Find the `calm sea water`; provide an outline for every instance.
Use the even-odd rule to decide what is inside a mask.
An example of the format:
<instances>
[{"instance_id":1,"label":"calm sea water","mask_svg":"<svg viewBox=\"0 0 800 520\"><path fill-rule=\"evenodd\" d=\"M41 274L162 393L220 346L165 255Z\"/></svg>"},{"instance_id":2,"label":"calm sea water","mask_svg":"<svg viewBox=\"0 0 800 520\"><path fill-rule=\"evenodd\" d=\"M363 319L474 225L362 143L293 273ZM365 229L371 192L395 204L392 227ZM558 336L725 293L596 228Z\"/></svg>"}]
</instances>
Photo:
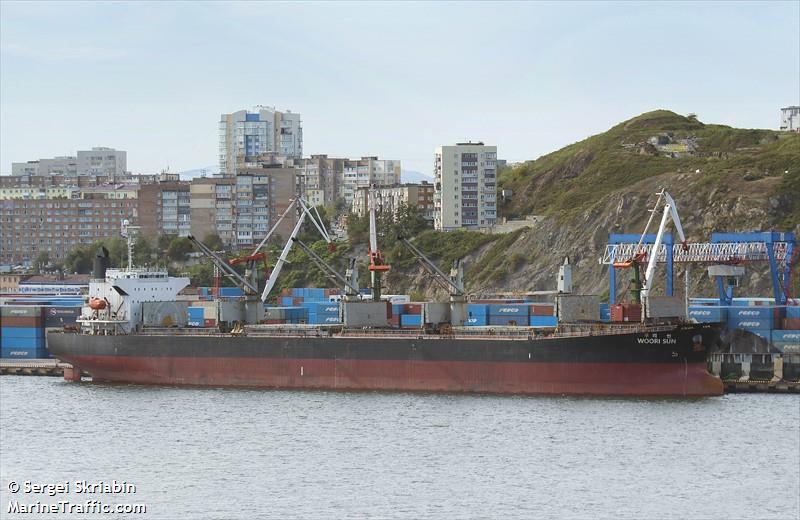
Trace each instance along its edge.
<instances>
[{"instance_id":1,"label":"calm sea water","mask_svg":"<svg viewBox=\"0 0 800 520\"><path fill-rule=\"evenodd\" d=\"M148 513L127 515L45 515L49 518L233 519L268 518L727 518L800 518L800 397L777 395L737 395L691 400L599 399L560 397L514 397L420 394L301 392L122 386L67 383L58 378L5 376L0 378L0 517L28 519L37 515L8 514L9 501L53 503L63 499L82 504L92 498L107 504L145 503ZM112 481L134 483L136 494L77 494L75 481ZM50 496L8 492L10 482L71 483L70 494Z\"/></svg>"}]
</instances>

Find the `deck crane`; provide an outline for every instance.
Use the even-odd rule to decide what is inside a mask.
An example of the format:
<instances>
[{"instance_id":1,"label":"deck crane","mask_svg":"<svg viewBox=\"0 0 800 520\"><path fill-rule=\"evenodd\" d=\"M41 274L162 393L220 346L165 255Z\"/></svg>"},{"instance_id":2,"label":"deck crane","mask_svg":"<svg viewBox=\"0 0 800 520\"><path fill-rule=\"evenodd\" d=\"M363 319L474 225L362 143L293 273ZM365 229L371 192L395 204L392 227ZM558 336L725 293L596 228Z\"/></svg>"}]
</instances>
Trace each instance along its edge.
<instances>
[{"instance_id":1,"label":"deck crane","mask_svg":"<svg viewBox=\"0 0 800 520\"><path fill-rule=\"evenodd\" d=\"M377 239L376 214L377 197L374 184L369 187L369 217L370 233L369 256L370 263L368 268L371 274L371 281L373 297L373 301L378 302L381 298L381 281L382 273L390 271L391 266L385 263L382 253L378 248Z\"/></svg>"},{"instance_id":2,"label":"deck crane","mask_svg":"<svg viewBox=\"0 0 800 520\"><path fill-rule=\"evenodd\" d=\"M649 249L650 253L659 251L664 239L664 233L669 219L671 219L678 233L681 243L681 247L685 252L688 248L675 201L669 194L663 189L657 193L658 197L644 230L640 237L638 242L626 259L612 262L613 268L633 268L631 292L635 303L643 303L647 308L649 295L654 283L653 277L657 260L657 254L649 254L648 249L643 246L649 228L663 200L664 206L661 220L653 246ZM647 266L642 280L640 280L639 266L647 259ZM647 313L642 314L643 321Z\"/></svg>"},{"instance_id":3,"label":"deck crane","mask_svg":"<svg viewBox=\"0 0 800 520\"><path fill-rule=\"evenodd\" d=\"M463 265L460 259L455 260L449 275L445 274L436 264L422 253L413 243L401 235L396 238L411 252L426 271L433 276L435 280L447 290L450 292L451 313L450 314L452 326L462 326L466 317L465 310L465 292L463 278L464 274Z\"/></svg>"},{"instance_id":4,"label":"deck crane","mask_svg":"<svg viewBox=\"0 0 800 520\"><path fill-rule=\"evenodd\" d=\"M335 245L325 227L323 222L315 208L311 208L307 202L302 197L298 197L287 209L272 229L268 235L256 249L260 248L263 245L295 202L300 213L297 223L296 223L266 283L263 291L261 295L261 301L265 303L276 282L282 268L307 216L327 242L329 251L335 251Z\"/></svg>"},{"instance_id":5,"label":"deck crane","mask_svg":"<svg viewBox=\"0 0 800 520\"><path fill-rule=\"evenodd\" d=\"M324 271L326 275L335 285L342 284L344 287L345 297L345 301L356 301L360 298L358 282L358 275L355 258L349 260L348 268L345 276L343 276L327 263L309 247L297 237L290 239L299 246L311 259L315 263Z\"/></svg>"}]
</instances>

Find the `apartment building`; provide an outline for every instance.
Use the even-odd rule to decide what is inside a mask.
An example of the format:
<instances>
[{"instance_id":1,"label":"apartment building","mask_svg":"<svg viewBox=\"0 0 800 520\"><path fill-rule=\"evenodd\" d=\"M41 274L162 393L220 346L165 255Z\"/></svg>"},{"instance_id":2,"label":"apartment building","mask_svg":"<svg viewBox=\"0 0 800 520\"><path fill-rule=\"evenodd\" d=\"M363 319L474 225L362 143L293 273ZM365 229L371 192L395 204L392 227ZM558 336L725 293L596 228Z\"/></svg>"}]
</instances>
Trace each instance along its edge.
<instances>
[{"instance_id":1,"label":"apartment building","mask_svg":"<svg viewBox=\"0 0 800 520\"><path fill-rule=\"evenodd\" d=\"M327 157L324 153L297 161L297 166L302 176L305 195L310 201L313 196L315 201L314 205L324 205L333 204L339 196L344 174L344 164L348 159Z\"/></svg>"},{"instance_id":2,"label":"apartment building","mask_svg":"<svg viewBox=\"0 0 800 520\"><path fill-rule=\"evenodd\" d=\"M51 260L63 260L68 252L78 245L87 245L97 240L119 236L122 221L126 219L133 220L137 219L137 199L92 198L86 199L13 199L0 201L0 263L13 263L33 260L42 251L49 252Z\"/></svg>"},{"instance_id":3,"label":"apartment building","mask_svg":"<svg viewBox=\"0 0 800 520\"><path fill-rule=\"evenodd\" d=\"M217 177L193 179L190 186L190 226L191 234L202 240L208 234L217 233L225 244L233 244L235 239L234 228L234 212L233 208L234 198L235 178L218 176Z\"/></svg>"},{"instance_id":4,"label":"apartment building","mask_svg":"<svg viewBox=\"0 0 800 520\"><path fill-rule=\"evenodd\" d=\"M467 142L449 146L441 146L436 149L434 168L435 183L434 204L434 229L446 231L460 229L484 229L495 225L497 218L496 193L497 189L496 175L497 146L485 146L482 142Z\"/></svg>"},{"instance_id":5,"label":"apartment building","mask_svg":"<svg viewBox=\"0 0 800 520\"><path fill-rule=\"evenodd\" d=\"M94 147L89 151L77 151L77 167L78 175L86 175L95 176L100 175L115 179L125 176L127 168L127 152L106 147Z\"/></svg>"},{"instance_id":6,"label":"apartment building","mask_svg":"<svg viewBox=\"0 0 800 520\"><path fill-rule=\"evenodd\" d=\"M357 189L372 186L381 187L399 185L401 178L401 160L382 160L370 155L357 160L345 160L343 166L343 175L339 195L348 206L352 206Z\"/></svg>"},{"instance_id":7,"label":"apartment building","mask_svg":"<svg viewBox=\"0 0 800 520\"><path fill-rule=\"evenodd\" d=\"M394 215L403 206L412 206L417 208L426 220L433 221L434 217L434 185L427 182L416 184L405 184L396 186L376 188L376 199L378 211L389 212ZM355 193L353 203L351 207L352 212L360 216L365 216L369 211L368 200L369 188L359 188Z\"/></svg>"},{"instance_id":8,"label":"apartment building","mask_svg":"<svg viewBox=\"0 0 800 520\"><path fill-rule=\"evenodd\" d=\"M241 163L248 162L248 158L255 157L265 154L273 154L285 157L301 158L303 146L302 122L300 114L289 111L281 112L274 108L258 105L253 111L241 110L228 114L222 114L219 124L219 157L220 175L235 176Z\"/></svg>"},{"instance_id":9,"label":"apartment building","mask_svg":"<svg viewBox=\"0 0 800 520\"><path fill-rule=\"evenodd\" d=\"M236 177L234 228L235 232L235 244L239 247L254 246L261 242L295 197L298 190L298 176L296 168L274 167L240 169ZM275 233L284 240L288 239L297 220L297 212L291 212L280 223Z\"/></svg>"},{"instance_id":10,"label":"apartment building","mask_svg":"<svg viewBox=\"0 0 800 520\"><path fill-rule=\"evenodd\" d=\"M185 237L191 233L191 213L190 182L160 182L140 185L138 197L139 201L138 208L139 217L136 223L140 226L140 233L149 239L154 239L161 235L171 235Z\"/></svg>"},{"instance_id":11,"label":"apartment building","mask_svg":"<svg viewBox=\"0 0 800 520\"><path fill-rule=\"evenodd\" d=\"M18 163L12 163L12 176L48 176L52 175L71 176L104 176L113 179L125 176L127 165L127 155L125 151L104 147L95 147L87 151L78 151L76 156L62 156Z\"/></svg>"},{"instance_id":12,"label":"apartment building","mask_svg":"<svg viewBox=\"0 0 800 520\"><path fill-rule=\"evenodd\" d=\"M37 176L42 175L46 176L51 175L77 175L78 171L77 158L73 156L62 156L46 159L42 159L18 163L12 163L12 175L16 176L23 175L30 175Z\"/></svg>"}]
</instances>

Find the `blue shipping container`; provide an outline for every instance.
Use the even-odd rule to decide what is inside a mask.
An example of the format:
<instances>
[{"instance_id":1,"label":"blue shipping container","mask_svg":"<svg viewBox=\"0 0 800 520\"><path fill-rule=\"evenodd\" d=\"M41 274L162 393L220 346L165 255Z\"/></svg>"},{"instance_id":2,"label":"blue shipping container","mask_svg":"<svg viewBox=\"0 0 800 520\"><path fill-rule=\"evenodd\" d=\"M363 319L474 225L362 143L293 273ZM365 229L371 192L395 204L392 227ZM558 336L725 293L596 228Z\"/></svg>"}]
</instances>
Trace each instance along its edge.
<instances>
[{"instance_id":1,"label":"blue shipping container","mask_svg":"<svg viewBox=\"0 0 800 520\"><path fill-rule=\"evenodd\" d=\"M768 320L772 322L774 315L774 307L742 307L734 306L732 307L728 307L728 315L729 319L749 319Z\"/></svg>"},{"instance_id":2,"label":"blue shipping container","mask_svg":"<svg viewBox=\"0 0 800 520\"><path fill-rule=\"evenodd\" d=\"M787 306L786 309L786 317L789 318L800 318L800 306Z\"/></svg>"},{"instance_id":3,"label":"blue shipping container","mask_svg":"<svg viewBox=\"0 0 800 520\"><path fill-rule=\"evenodd\" d=\"M33 338L44 338L44 329L40 327L3 327L0 333L3 337Z\"/></svg>"},{"instance_id":4,"label":"blue shipping container","mask_svg":"<svg viewBox=\"0 0 800 520\"><path fill-rule=\"evenodd\" d=\"M422 323L421 315L403 314L405 315L400 315L400 327L420 327Z\"/></svg>"},{"instance_id":5,"label":"blue shipping container","mask_svg":"<svg viewBox=\"0 0 800 520\"><path fill-rule=\"evenodd\" d=\"M772 339L773 343L793 344L800 346L800 330L772 330Z\"/></svg>"},{"instance_id":6,"label":"blue shipping container","mask_svg":"<svg viewBox=\"0 0 800 520\"><path fill-rule=\"evenodd\" d=\"M241 288L237 287L220 287L219 292L219 296L224 297L236 297L243 296L244 294Z\"/></svg>"},{"instance_id":7,"label":"blue shipping container","mask_svg":"<svg viewBox=\"0 0 800 520\"><path fill-rule=\"evenodd\" d=\"M727 307L699 306L690 306L688 313L688 317L696 320L699 322L705 322L709 323L718 322L725 322L727 319Z\"/></svg>"},{"instance_id":8,"label":"blue shipping container","mask_svg":"<svg viewBox=\"0 0 800 520\"><path fill-rule=\"evenodd\" d=\"M309 315L308 323L313 324L322 324L320 325L329 324L336 324L341 323L338 315L334 315L322 314L318 315L314 314Z\"/></svg>"},{"instance_id":9,"label":"blue shipping container","mask_svg":"<svg viewBox=\"0 0 800 520\"><path fill-rule=\"evenodd\" d=\"M7 348L44 348L46 344L44 337L32 338L34 337L8 337L4 335L0 339L0 347Z\"/></svg>"},{"instance_id":10,"label":"blue shipping container","mask_svg":"<svg viewBox=\"0 0 800 520\"><path fill-rule=\"evenodd\" d=\"M486 304L467 304L467 316L470 318L483 319L485 322L488 317L489 313L489 306Z\"/></svg>"},{"instance_id":11,"label":"blue shipping container","mask_svg":"<svg viewBox=\"0 0 800 520\"><path fill-rule=\"evenodd\" d=\"M489 317L489 325L504 326L528 326L528 316L511 316L503 315L499 316L491 315Z\"/></svg>"},{"instance_id":12,"label":"blue shipping container","mask_svg":"<svg viewBox=\"0 0 800 520\"><path fill-rule=\"evenodd\" d=\"M557 327L558 323L556 316L530 316L529 321L529 326L534 327Z\"/></svg>"},{"instance_id":13,"label":"blue shipping container","mask_svg":"<svg viewBox=\"0 0 800 520\"><path fill-rule=\"evenodd\" d=\"M523 317L527 318L529 314L529 304L489 304L489 316L499 316L497 317L508 316Z\"/></svg>"},{"instance_id":14,"label":"blue shipping container","mask_svg":"<svg viewBox=\"0 0 800 520\"><path fill-rule=\"evenodd\" d=\"M464 326L488 326L488 317L484 316L480 317L468 317L465 321Z\"/></svg>"},{"instance_id":15,"label":"blue shipping container","mask_svg":"<svg viewBox=\"0 0 800 520\"><path fill-rule=\"evenodd\" d=\"M10 359L46 359L50 357L49 353L46 349L42 348L2 347L0 350L0 357Z\"/></svg>"},{"instance_id":16,"label":"blue shipping container","mask_svg":"<svg viewBox=\"0 0 800 520\"><path fill-rule=\"evenodd\" d=\"M738 319L728 317L727 326L730 329L759 330L771 330L773 325L772 320L752 318L744 318Z\"/></svg>"}]
</instances>

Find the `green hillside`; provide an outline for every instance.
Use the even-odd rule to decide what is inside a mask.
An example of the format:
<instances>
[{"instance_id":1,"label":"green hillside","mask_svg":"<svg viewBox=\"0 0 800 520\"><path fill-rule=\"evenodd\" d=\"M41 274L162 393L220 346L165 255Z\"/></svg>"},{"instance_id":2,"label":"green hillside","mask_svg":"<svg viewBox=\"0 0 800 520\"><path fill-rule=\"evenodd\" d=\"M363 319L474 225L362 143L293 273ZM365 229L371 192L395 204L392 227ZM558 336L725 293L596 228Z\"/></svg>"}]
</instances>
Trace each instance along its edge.
<instances>
[{"instance_id":1,"label":"green hillside","mask_svg":"<svg viewBox=\"0 0 800 520\"><path fill-rule=\"evenodd\" d=\"M696 181L702 186L738 183L743 180L756 180L766 177L782 178L781 190L790 189L797 195L800 164L800 135L767 130L736 129L727 126L705 124L692 117L684 117L664 109L646 113L619 124L604 132L541 157L502 171L499 182L502 187L513 189L514 197L502 210L509 217L531 214L551 215L564 219L586 209L610 194L627 189L641 180L668 173L701 171L703 177ZM670 157L658 152L647 139L669 133L674 140L694 138L696 143L695 154L683 157ZM800 222L798 200L795 196L786 221L787 226Z\"/></svg>"}]
</instances>

